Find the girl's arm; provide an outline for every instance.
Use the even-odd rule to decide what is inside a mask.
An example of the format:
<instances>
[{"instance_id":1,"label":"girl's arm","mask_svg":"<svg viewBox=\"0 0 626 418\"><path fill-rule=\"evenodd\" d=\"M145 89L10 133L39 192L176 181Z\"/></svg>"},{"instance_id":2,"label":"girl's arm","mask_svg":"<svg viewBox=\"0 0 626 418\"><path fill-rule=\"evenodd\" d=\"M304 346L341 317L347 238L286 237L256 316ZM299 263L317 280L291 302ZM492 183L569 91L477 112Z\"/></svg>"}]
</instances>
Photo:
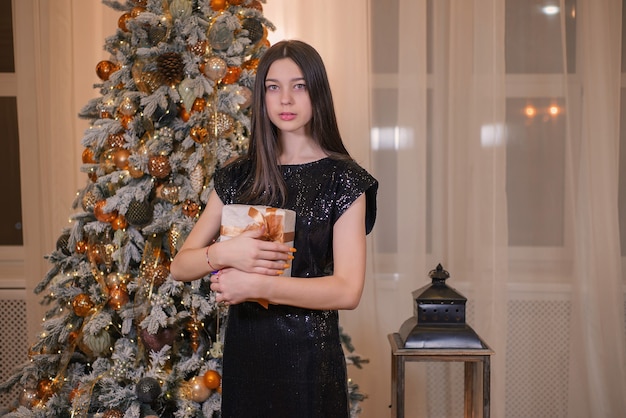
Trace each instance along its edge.
<instances>
[{"instance_id":1,"label":"girl's arm","mask_svg":"<svg viewBox=\"0 0 626 418\"><path fill-rule=\"evenodd\" d=\"M232 269L225 269L217 276L212 277L211 289L218 292L217 300L233 304L254 299L266 299L271 303L288 305L314 309L355 309L360 300L364 284L365 276L366 243L365 236L365 196L361 195L335 223L333 233L334 275L308 279L285 277L273 277L256 274L248 274Z\"/></svg>"},{"instance_id":2,"label":"girl's arm","mask_svg":"<svg viewBox=\"0 0 626 418\"><path fill-rule=\"evenodd\" d=\"M224 205L216 192L212 190L205 209L179 251L170 265L170 271L173 278L182 281L190 281L198 279L214 271L227 267L232 267L248 273L266 274L274 276L282 273L290 257L290 249L286 244L264 241L256 239L264 234L262 230L248 231L227 241L214 243L215 239L219 236L222 209Z\"/></svg>"}]
</instances>

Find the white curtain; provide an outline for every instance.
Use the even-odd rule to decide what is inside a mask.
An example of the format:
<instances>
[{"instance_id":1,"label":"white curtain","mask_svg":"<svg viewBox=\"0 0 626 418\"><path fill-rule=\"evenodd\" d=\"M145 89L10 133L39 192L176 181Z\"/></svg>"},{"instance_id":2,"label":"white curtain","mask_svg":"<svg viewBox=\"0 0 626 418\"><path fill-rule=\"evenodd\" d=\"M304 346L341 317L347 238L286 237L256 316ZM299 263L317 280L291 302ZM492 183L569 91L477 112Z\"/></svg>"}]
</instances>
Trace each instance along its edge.
<instances>
[{"instance_id":1,"label":"white curtain","mask_svg":"<svg viewBox=\"0 0 626 418\"><path fill-rule=\"evenodd\" d=\"M360 354L371 361L361 371L350 367L350 376L369 397L363 404L363 418L388 417L390 401L390 351L387 337L412 315L412 291L428 283L428 272L440 262L451 274L449 284L468 297L468 322L496 353L492 359L491 413L493 417L522 416L519 411L540 403L541 393L520 399L521 393L511 393L520 359L526 362L520 369L532 370L548 358L563 362L565 381L559 381L566 399L561 409L537 416L623 417L626 407L624 295L618 212L621 61L621 0L560 1L557 48L547 55L561 64L559 71L510 71L507 66L527 50L507 47L515 21L513 3L540 4L523 0L378 0L314 1L267 0L264 13L278 28L269 39L299 38L316 46L327 64L342 132L350 153L380 180L379 219L370 241L369 271L365 293L358 310L342 313L342 323ZM34 172L41 186L41 206L47 209L41 247L50 249L68 214L72 197L85 178L79 171L82 133L87 125L75 116L88 99L94 96L95 64L106 56L102 49L104 38L115 31L118 14L95 0L29 0L35 12L36 81L39 91L40 171ZM524 358L511 345L526 320L523 306L542 309L553 301L566 307L566 342L536 340ZM407 417L453 416L455 405L437 406L432 369L407 370ZM549 144L535 143L532 134L518 144L518 132L544 133L564 133ZM555 104L555 114L545 116L556 130L538 124L539 103ZM458 372L444 369L444 392L458 387ZM540 303L517 304L517 293L540 295ZM27 249L27 259L40 260L42 253ZM523 387L542 386L528 375ZM540 314L537 330L545 325ZM553 45L545 38L539 46ZM520 117L516 109L529 112ZM33 318L34 330L41 324Z\"/></svg>"}]
</instances>

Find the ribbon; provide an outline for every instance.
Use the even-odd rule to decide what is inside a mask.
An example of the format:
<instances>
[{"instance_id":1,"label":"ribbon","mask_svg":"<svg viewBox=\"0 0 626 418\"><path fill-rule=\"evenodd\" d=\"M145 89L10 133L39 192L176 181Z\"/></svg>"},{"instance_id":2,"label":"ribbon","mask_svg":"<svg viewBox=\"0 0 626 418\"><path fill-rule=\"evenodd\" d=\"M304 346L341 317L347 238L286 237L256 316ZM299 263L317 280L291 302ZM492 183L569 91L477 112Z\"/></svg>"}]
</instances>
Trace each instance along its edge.
<instances>
[{"instance_id":1,"label":"ribbon","mask_svg":"<svg viewBox=\"0 0 626 418\"><path fill-rule=\"evenodd\" d=\"M264 234L259 238L266 241L281 242L283 243L293 241L295 237L295 231L287 232L284 231L283 220L284 216L283 213L279 213L277 208L266 208L265 214L256 208L251 206L248 211L248 215L255 222L243 228L232 226L222 225L219 233L223 236L234 237L246 231L264 228Z\"/></svg>"}]
</instances>

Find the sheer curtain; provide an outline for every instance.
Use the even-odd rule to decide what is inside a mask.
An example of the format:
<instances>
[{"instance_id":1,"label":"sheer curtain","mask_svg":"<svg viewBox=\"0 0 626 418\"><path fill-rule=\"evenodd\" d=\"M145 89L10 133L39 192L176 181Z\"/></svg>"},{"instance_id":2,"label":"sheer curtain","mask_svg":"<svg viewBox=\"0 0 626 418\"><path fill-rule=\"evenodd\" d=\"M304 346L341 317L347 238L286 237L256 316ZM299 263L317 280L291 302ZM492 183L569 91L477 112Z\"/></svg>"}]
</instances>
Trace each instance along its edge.
<instances>
[{"instance_id":1,"label":"sheer curtain","mask_svg":"<svg viewBox=\"0 0 626 418\"><path fill-rule=\"evenodd\" d=\"M440 263L452 274L448 283L468 297L468 322L496 352L492 360L492 417L558 416L609 417L625 415L626 360L624 284L618 208L622 15L620 0L563 0L551 2L519 0L360 0L304 2L269 0L264 4L265 14L278 28L269 39L300 38L316 46L327 64L341 128L349 151L380 180L379 219L370 240L367 285L359 308L342 314L342 323L360 355L371 360L360 370L349 368L349 375L369 397L363 404L363 418L388 417L390 398L390 350L386 337L412 315L412 291L428 283L428 272ZM98 94L89 87L96 81L94 67L104 56L103 39L115 30L118 14L97 1L30 1L35 12L36 75L40 98L38 170L31 173L41 185L42 248L51 248L69 213L72 196L85 178L79 171L82 133L86 125L75 116L88 99ZM462 401L462 370L452 366L407 369L408 417L458 417ZM42 253L26 248L27 258L39 262ZM545 15L544 5L558 6L556 15ZM32 318L33 329L39 329L39 319ZM42 276L28 278L36 284ZM35 297L28 306L38 307Z\"/></svg>"},{"instance_id":2,"label":"sheer curtain","mask_svg":"<svg viewBox=\"0 0 626 418\"><path fill-rule=\"evenodd\" d=\"M495 351L492 367L492 415L497 417L538 416L596 417L624 416L625 411L624 285L618 209L622 16L621 0L538 1L506 0L372 2L372 162L391 205L383 206L374 244L374 292L379 316L383 312L405 310L409 291L424 283L427 271L440 261L452 274L448 284L460 289L469 299L470 323ZM459 374L446 368L414 374L413 390L427 393L413 406L414 416L456 416L459 402L436 393L433 388L449 391L458 387ZM377 329L379 344L384 344L382 335L393 330L391 319ZM397 50L389 46L397 39Z\"/></svg>"}]
</instances>

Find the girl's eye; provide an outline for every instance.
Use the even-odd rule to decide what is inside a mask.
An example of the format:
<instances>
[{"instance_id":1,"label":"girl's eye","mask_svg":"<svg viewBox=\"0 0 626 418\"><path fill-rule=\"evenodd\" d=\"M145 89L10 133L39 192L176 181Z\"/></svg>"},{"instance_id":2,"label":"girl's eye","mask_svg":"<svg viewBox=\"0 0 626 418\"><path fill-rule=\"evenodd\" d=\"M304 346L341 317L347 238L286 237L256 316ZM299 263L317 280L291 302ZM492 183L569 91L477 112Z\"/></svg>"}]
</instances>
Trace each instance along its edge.
<instances>
[{"instance_id":1,"label":"girl's eye","mask_svg":"<svg viewBox=\"0 0 626 418\"><path fill-rule=\"evenodd\" d=\"M306 89L306 84L302 83L299 83L294 86L295 90Z\"/></svg>"},{"instance_id":2,"label":"girl's eye","mask_svg":"<svg viewBox=\"0 0 626 418\"><path fill-rule=\"evenodd\" d=\"M273 85L266 85L266 90L277 90L279 86L271 84Z\"/></svg>"}]
</instances>

